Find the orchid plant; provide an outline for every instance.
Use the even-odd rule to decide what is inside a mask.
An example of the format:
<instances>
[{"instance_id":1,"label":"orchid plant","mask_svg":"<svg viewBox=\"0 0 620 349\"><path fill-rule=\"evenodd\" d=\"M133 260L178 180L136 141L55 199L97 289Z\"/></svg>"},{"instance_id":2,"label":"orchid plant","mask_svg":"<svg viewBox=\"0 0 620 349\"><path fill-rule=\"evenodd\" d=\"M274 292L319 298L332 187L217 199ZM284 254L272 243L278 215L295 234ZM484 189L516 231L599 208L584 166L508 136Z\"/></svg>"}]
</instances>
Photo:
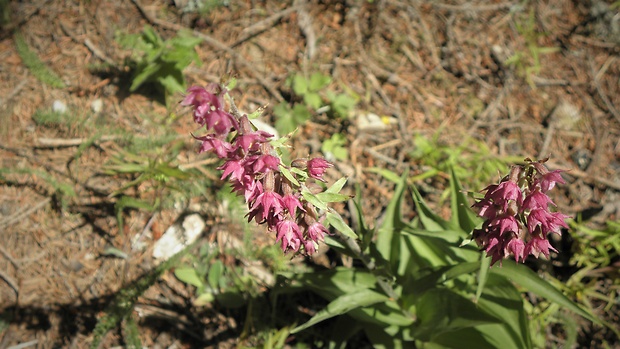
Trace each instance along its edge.
<instances>
[{"instance_id":1,"label":"orchid plant","mask_svg":"<svg viewBox=\"0 0 620 349\"><path fill-rule=\"evenodd\" d=\"M284 252L292 251L310 255L314 253L327 230L323 223L324 215L319 214L312 198L316 198L307 185L310 180L325 182L323 175L333 165L320 157L309 159L295 159L288 166L283 163L280 150L282 142L274 141L272 135L253 126L248 116L240 113L230 98L231 112L224 110L224 97L228 91L226 87L214 83L205 87L190 87L182 105L192 107L194 121L202 127L206 127L208 133L194 138L201 142L199 152L212 152L225 162L219 168L222 172L221 180L228 179L231 183L234 191L245 198L249 210L248 218L259 224L265 224L269 230L276 233L276 238ZM317 205L325 207L324 200ZM347 198L336 194L337 199Z\"/></svg>"},{"instance_id":2,"label":"orchid plant","mask_svg":"<svg viewBox=\"0 0 620 349\"><path fill-rule=\"evenodd\" d=\"M591 314L577 306L549 283L518 262L524 262L529 255L548 257L553 248L547 240L548 234L559 234L568 216L550 209L554 204L547 194L555 185L564 183L560 171L549 171L544 164L546 160L536 161L526 160L524 165L514 166L506 177L482 190L486 193L472 205L479 212L477 217L452 170L450 183L452 216L448 221L431 211L405 172L396 183L393 198L380 221L372 229L366 223L356 201L358 228L353 229L327 204L351 199L339 193L346 181L342 178L322 192L312 189L314 182L326 182L325 174L333 165L321 157L296 159L285 165L281 153L285 139L274 140L272 135L253 126L250 115L241 114L223 84L211 84L205 87L190 87L181 105L192 107L194 121L207 132L194 138L201 142L199 152L211 152L223 160L221 178L230 181L235 192L244 198L248 208L247 218L265 226L273 233L283 252L313 255L322 241L332 248L361 262L349 268L343 267L320 271L281 273L275 295L310 289L330 303L300 326L284 329L292 335L333 317L346 320L333 322L331 347L342 347L353 334L362 330L376 348L452 348L475 347L532 348L531 331L524 309L524 300L515 284L596 323L601 322ZM412 221L402 220L401 209L408 188L411 192L418 216ZM489 268L499 261L502 268ZM388 179L400 178L391 172ZM512 255L517 263L506 259Z\"/></svg>"}]
</instances>

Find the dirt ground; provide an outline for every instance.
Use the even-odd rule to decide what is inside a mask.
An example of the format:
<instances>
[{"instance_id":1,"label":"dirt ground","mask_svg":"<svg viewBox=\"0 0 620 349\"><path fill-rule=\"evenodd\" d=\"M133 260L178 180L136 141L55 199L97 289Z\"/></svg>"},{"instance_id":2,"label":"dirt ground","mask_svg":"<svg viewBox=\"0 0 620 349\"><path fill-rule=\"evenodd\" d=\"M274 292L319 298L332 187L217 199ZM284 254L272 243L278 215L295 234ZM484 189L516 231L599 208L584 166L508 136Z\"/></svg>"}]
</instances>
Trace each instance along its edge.
<instances>
[{"instance_id":1,"label":"dirt ground","mask_svg":"<svg viewBox=\"0 0 620 349\"><path fill-rule=\"evenodd\" d=\"M0 349L29 342L33 348L88 347L98 317L121 286L153 267L149 250L131 251L132 238L146 230L153 236L160 234L182 213L182 208L169 208L156 215L136 212L127 215L124 228L119 230L110 193L128 182L127 177L101 177L101 168L117 150L117 140L102 138L92 147L80 147L90 135L79 127L47 127L37 124L32 116L60 101L76 114L95 118L103 124L113 124L146 137L151 116L181 115L168 125L186 142L177 162L189 165L206 159L195 154L191 116L174 102L169 110L146 93L129 93L122 65L131 52L118 46L116 32L137 33L148 23L165 39L188 27L205 39L196 49L203 63L184 70L189 83L204 85L234 71L240 84L232 93L241 109L250 110L267 105L267 115L273 106L293 98L284 82L293 72L321 72L334 78L329 88L340 92L347 88L362 96L355 112L391 116L397 121L391 128L377 132L360 132L355 114L348 122L336 122L320 116L305 124L295 138L298 153L316 153L322 140L337 132L346 131L350 159L337 163L335 176L344 174L363 186L365 215L377 217L390 198L390 182L365 169L379 166L401 173L406 167L418 174L425 169L410 157L416 133L430 137L438 133L441 144L458 145L466 136L481 140L495 155L540 158L551 155L550 168L571 169L566 175L568 182L553 199L566 214L587 214L593 227L620 216L620 20L617 2L560 0L496 2L454 0L437 2L385 0L371 1L295 1L291 5L278 1L203 1L216 6L202 14L187 10L195 0L69 1L8 1L8 19L0 31L0 167L11 169L29 168L39 170L0 179L0 308L8 328L0 328ZM225 315L191 308L192 293L169 272L141 298L139 311L175 320L175 327L164 321L139 323L145 347L234 347L236 338L221 333L239 328ZM15 47L15 33L20 33L30 48L64 81L65 88L53 88L41 83L23 63ZM65 203L43 172L74 186L76 194ZM127 258L101 258L107 246L115 246L128 253ZM117 347L122 334L114 331L106 336L102 347ZM196 198L188 203L201 210L218 211L207 200ZM608 337L608 333L581 333L583 347L597 347L583 338ZM102 72L92 68L104 65L121 68ZM511 67L506 61L519 53L519 63ZM218 228L217 212L206 230ZM614 314L605 315L609 321L619 321ZM618 275L616 266L607 276Z\"/></svg>"}]
</instances>

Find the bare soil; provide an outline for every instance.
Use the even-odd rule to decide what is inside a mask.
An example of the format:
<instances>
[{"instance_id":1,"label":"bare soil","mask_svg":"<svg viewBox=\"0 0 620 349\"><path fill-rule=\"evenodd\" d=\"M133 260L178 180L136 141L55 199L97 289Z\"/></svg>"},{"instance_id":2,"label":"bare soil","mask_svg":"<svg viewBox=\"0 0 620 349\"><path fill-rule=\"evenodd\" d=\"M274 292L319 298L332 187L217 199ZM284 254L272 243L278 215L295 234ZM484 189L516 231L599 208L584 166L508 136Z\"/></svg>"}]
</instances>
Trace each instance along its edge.
<instances>
[{"instance_id":1,"label":"bare soil","mask_svg":"<svg viewBox=\"0 0 620 349\"><path fill-rule=\"evenodd\" d=\"M174 102L169 110L146 91L128 93L128 72L123 70L125 60L132 52L122 49L115 39L117 31L138 34L147 23L166 39L185 27L200 33L206 39L196 49L204 63L184 70L189 83L205 85L232 71L240 82L232 93L243 111L267 105L267 115L277 103L294 99L284 81L294 72L321 72L334 78L329 88L339 92L349 88L362 98L349 121L339 121L319 115L304 125L295 137L297 155L317 154L322 140L339 131L347 135L349 160L338 162L332 178L346 175L363 187L365 215L377 218L389 200L392 184L367 168L384 167L399 173L408 168L415 174L426 170L411 158L414 135L438 136L443 145L458 145L467 137L479 139L496 155L538 158L551 157L550 168L572 170L566 174L568 182L553 199L565 213L589 217L592 227L600 227L606 221L620 218L620 39L618 7L611 7L612 2L555 0L524 2L449 1L439 2L383 0L375 1L295 1L293 5L277 1L223 1L205 14L184 12L191 0L163 1L44 1L8 2L8 19L0 31L0 150L1 168L41 170L0 179L0 312L9 318L8 329L0 330L0 348L31 342L36 348L89 347L96 322L116 291L152 268L151 249L131 251L131 238L149 230L148 245L182 214L184 207L169 208L155 215L134 210L126 215L124 227L117 226L112 193L132 178L101 176L102 167L118 149L118 140L104 137L85 149L78 147L91 136L79 124L49 127L34 122L35 111L49 110L55 101L62 101L81 120L94 117L102 125L114 125L147 138L153 116L181 115L168 125L186 142L177 162L190 165L206 159L195 154L191 116ZM167 273L140 298L137 309L141 336L146 347L235 347L243 327L233 315L191 306L193 292ZM23 63L16 50L14 36L18 31L47 66L61 77L67 87L54 89L40 82ZM395 117L396 123L384 131L360 132L356 115L369 112ZM213 239L222 223L212 202L203 197L190 199L184 206L211 213L206 235ZM620 346L609 331L584 325L580 330L580 347L597 347L603 338ZM73 185L76 194L66 203L41 172ZM438 203L442 177L421 183L431 200ZM618 274L618 263L597 279L604 294ZM107 334L101 347L122 346L120 331ZM126 259L101 256L109 245L129 253ZM617 324L617 306L598 314ZM521 53L521 65L509 66L505 60ZM555 47L551 52L540 53L537 64L534 47ZM95 99L103 102L101 111L91 111ZM139 188L135 196L148 197L148 188Z\"/></svg>"}]
</instances>

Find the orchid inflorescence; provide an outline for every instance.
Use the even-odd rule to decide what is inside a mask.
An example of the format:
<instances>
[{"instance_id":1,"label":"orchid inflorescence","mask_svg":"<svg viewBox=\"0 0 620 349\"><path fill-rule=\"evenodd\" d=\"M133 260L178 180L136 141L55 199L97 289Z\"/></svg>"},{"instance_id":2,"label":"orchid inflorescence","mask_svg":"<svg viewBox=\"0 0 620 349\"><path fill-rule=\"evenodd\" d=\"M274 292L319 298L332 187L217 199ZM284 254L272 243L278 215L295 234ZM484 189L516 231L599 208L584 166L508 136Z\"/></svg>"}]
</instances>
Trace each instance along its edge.
<instances>
[{"instance_id":1,"label":"orchid inflorescence","mask_svg":"<svg viewBox=\"0 0 620 349\"><path fill-rule=\"evenodd\" d=\"M499 184L494 184L485 188L485 196L472 206L480 210L478 215L486 219L480 229L474 229L473 238L481 249L485 250L488 256L492 258L491 265L503 259L513 255L517 262L523 262L528 255L538 258L540 254L549 257L550 250L557 252L550 244L546 237L550 233L561 234L561 228L568 228L565 219L569 217L559 212L551 212L548 207L557 205L548 197L547 192L555 187L556 183L565 184L561 174L562 170L549 171L544 164L548 159L533 161L526 159L526 164L522 166L512 166L510 173L501 180Z\"/></svg>"},{"instance_id":2,"label":"orchid inflorescence","mask_svg":"<svg viewBox=\"0 0 620 349\"><path fill-rule=\"evenodd\" d=\"M269 230L276 232L276 241L280 241L283 252L293 251L312 255L316 251L318 241L322 240L327 230L322 223L323 218L314 205L304 198L304 191L309 191L305 185L308 178L324 182L323 175L332 165L323 158L303 159L292 160L291 166L284 166L277 148L271 143L273 135L255 128L252 124L248 116L239 112L231 99L231 113L225 110L224 96L228 93L227 88L219 84L211 83L207 87L191 86L181 104L192 107L194 121L202 127L206 127L208 134L194 138L202 142L199 152L212 152L225 161L218 169L223 172L221 180L228 178L234 191L244 197L249 209L248 220L254 219L258 224L266 224Z\"/></svg>"}]
</instances>

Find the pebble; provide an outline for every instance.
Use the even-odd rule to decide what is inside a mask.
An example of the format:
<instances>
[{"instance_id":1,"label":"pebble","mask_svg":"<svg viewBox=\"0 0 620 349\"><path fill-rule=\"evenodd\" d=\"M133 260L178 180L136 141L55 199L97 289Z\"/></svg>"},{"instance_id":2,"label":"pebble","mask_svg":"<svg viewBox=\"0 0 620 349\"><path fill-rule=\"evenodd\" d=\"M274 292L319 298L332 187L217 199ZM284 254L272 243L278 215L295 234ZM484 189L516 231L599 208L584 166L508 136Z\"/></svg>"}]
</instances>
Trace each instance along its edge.
<instances>
[{"instance_id":1,"label":"pebble","mask_svg":"<svg viewBox=\"0 0 620 349\"><path fill-rule=\"evenodd\" d=\"M60 114L67 112L67 106L64 102L59 100L55 100L53 103L52 108L53 112L58 113L62 113Z\"/></svg>"},{"instance_id":2,"label":"pebble","mask_svg":"<svg viewBox=\"0 0 620 349\"><path fill-rule=\"evenodd\" d=\"M102 99L98 99L100 98L93 100L91 103L91 109L94 113L98 113L102 111L103 106L103 102Z\"/></svg>"}]
</instances>

